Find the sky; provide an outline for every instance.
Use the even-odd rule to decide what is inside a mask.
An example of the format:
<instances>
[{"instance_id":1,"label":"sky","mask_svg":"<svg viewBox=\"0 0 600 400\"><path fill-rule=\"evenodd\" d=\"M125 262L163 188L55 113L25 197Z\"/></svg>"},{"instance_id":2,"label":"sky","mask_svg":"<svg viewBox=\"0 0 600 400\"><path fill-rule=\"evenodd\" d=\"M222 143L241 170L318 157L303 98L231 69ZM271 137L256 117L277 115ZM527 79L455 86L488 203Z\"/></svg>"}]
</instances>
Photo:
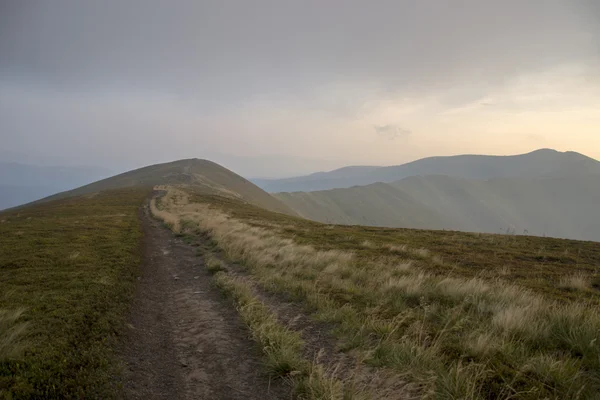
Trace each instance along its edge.
<instances>
[{"instance_id":1,"label":"sky","mask_svg":"<svg viewBox=\"0 0 600 400\"><path fill-rule=\"evenodd\" d=\"M390 1L320 0L188 1L124 0L85 1L1 0L0 13L0 160L47 165L95 165L118 171L164 161L195 157L212 159L248 177L280 177L336 168L346 165L393 165L428 156L463 154L519 154L542 148L577 151L600 160L600 0L400 0Z\"/></svg>"}]
</instances>

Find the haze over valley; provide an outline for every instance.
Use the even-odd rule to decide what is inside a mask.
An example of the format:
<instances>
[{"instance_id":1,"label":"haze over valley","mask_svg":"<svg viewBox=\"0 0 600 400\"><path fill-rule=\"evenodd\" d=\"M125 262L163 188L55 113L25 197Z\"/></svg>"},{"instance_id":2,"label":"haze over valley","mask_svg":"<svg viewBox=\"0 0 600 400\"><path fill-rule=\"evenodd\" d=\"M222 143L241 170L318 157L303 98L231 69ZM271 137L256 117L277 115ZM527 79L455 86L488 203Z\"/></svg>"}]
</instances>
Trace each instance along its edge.
<instances>
[{"instance_id":1,"label":"haze over valley","mask_svg":"<svg viewBox=\"0 0 600 400\"><path fill-rule=\"evenodd\" d=\"M465 156L430 158L395 167L355 167L290 179L258 182L267 190L288 189L295 192L274 194L303 217L326 223L411 228L457 230L475 232L536 235L600 241L600 214L596 211L600 200L600 162L577 153L569 152L564 153L543 149L525 155L501 157L495 156ZM310 191L317 188L326 188L330 190Z\"/></svg>"}]
</instances>

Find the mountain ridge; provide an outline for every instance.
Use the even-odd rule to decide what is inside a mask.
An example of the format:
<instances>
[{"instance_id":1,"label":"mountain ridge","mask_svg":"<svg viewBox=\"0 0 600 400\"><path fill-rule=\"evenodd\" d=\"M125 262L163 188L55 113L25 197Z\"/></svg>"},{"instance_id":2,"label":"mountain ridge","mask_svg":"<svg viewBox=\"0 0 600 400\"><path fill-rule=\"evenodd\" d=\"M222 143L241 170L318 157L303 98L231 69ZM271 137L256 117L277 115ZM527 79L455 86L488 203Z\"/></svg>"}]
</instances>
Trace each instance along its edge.
<instances>
[{"instance_id":1,"label":"mountain ridge","mask_svg":"<svg viewBox=\"0 0 600 400\"><path fill-rule=\"evenodd\" d=\"M444 175L415 176L391 183L381 183L322 191L279 193L274 195L303 217L325 223L355 225L495 233L507 233L600 241L600 216L597 212L597 206L600 202L600 174L581 174L577 176L562 176L531 178L496 178L485 180L457 178Z\"/></svg>"},{"instance_id":2,"label":"mountain ridge","mask_svg":"<svg viewBox=\"0 0 600 400\"><path fill-rule=\"evenodd\" d=\"M478 155L470 154L451 156L438 156L425 158L399 165L380 167L362 167L358 166L341 168L332 171L291 178L275 180L254 180L260 187L271 193L282 192L311 191L362 186L377 182L391 183L411 176L424 175L438 175L442 174L460 178L477 179L489 179L499 177L537 177L563 175L574 175L584 173L600 173L600 162L594 159L573 151L561 152L550 149L540 149L525 154L502 156Z\"/></svg>"},{"instance_id":3,"label":"mountain ridge","mask_svg":"<svg viewBox=\"0 0 600 400\"><path fill-rule=\"evenodd\" d=\"M216 163L203 159L191 158L147 166L129 171L79 187L75 189L55 194L28 204L33 204L77 196L90 194L108 190L136 187L153 187L159 185L180 185L193 186L195 190L204 193L236 198L271 211L293 215L297 214L287 206L249 181Z\"/></svg>"}]
</instances>

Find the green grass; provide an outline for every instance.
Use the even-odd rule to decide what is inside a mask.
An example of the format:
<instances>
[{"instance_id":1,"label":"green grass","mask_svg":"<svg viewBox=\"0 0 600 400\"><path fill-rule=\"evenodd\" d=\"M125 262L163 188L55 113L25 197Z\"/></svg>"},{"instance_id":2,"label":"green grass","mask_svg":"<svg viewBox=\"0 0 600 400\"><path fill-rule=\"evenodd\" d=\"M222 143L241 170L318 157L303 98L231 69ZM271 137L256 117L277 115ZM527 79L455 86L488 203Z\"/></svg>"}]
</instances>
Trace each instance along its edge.
<instances>
[{"instance_id":1,"label":"green grass","mask_svg":"<svg viewBox=\"0 0 600 400\"><path fill-rule=\"evenodd\" d=\"M327 374L321 365L303 358L302 353L304 343L299 334L280 323L270 309L254 296L250 287L244 282L229 275L222 271L218 271L214 277L215 283L223 292L234 301L241 318L248 327L253 338L261 348L265 358L265 365L268 371L272 376L287 379L292 385L295 398L311 400L348 400L361 398L361 394L354 391L354 388Z\"/></svg>"},{"instance_id":2,"label":"green grass","mask_svg":"<svg viewBox=\"0 0 600 400\"><path fill-rule=\"evenodd\" d=\"M280 377L293 376L305 369L305 360L302 359L301 352L303 341L297 333L280 324L274 316L264 304L255 298L250 289L243 283L223 272L217 272L214 278L216 285L226 294L233 299L243 320L249 327L253 337L262 348L267 360L266 364L268 370L273 376Z\"/></svg>"},{"instance_id":3,"label":"green grass","mask_svg":"<svg viewBox=\"0 0 600 400\"><path fill-rule=\"evenodd\" d=\"M319 319L332 324L342 349L358 353L370 365L394 370L406 376L423 398L450 399L563 399L595 399L600 389L600 330L599 295L596 285L600 260L600 249L597 243L541 238L360 227L328 226L268 212L228 199L195 195L192 200L209 206L197 207L198 213L186 213L184 217L189 233L210 234L230 259L245 265L258 285L302 303Z\"/></svg>"},{"instance_id":4,"label":"green grass","mask_svg":"<svg viewBox=\"0 0 600 400\"><path fill-rule=\"evenodd\" d=\"M27 329L27 324L19 321L23 313L24 309L18 309L16 310L0 310L0 362L5 362L11 359L18 358L22 353L23 348L25 344L23 339Z\"/></svg>"},{"instance_id":5,"label":"green grass","mask_svg":"<svg viewBox=\"0 0 600 400\"><path fill-rule=\"evenodd\" d=\"M0 359L0 398L15 399L44 398L105 398L118 397L118 362L114 352L133 293L135 278L139 268L141 236L138 214L138 209L149 193L148 189L126 189L34 205L0 214L0 309L9 312L23 310L14 324L28 324L17 341L22 351Z\"/></svg>"},{"instance_id":6,"label":"green grass","mask_svg":"<svg viewBox=\"0 0 600 400\"><path fill-rule=\"evenodd\" d=\"M226 271L226 266L224 262L213 255L212 254L208 254L205 258L205 264L207 269L211 274L215 274L221 271ZM204 254L204 252L200 250L200 254Z\"/></svg>"}]
</instances>

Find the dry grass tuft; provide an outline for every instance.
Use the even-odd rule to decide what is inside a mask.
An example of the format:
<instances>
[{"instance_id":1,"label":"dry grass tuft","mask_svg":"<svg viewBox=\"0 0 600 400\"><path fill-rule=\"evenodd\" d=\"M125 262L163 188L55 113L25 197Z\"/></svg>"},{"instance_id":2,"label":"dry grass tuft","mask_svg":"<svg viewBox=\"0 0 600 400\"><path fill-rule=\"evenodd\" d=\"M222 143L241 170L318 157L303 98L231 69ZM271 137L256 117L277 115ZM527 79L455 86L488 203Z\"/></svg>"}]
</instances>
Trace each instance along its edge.
<instances>
[{"instance_id":1,"label":"dry grass tuft","mask_svg":"<svg viewBox=\"0 0 600 400\"><path fill-rule=\"evenodd\" d=\"M585 290L591 287L591 280L589 276L581 273L577 273L567 277L562 278L559 282L558 287L562 289Z\"/></svg>"},{"instance_id":2,"label":"dry grass tuft","mask_svg":"<svg viewBox=\"0 0 600 400\"><path fill-rule=\"evenodd\" d=\"M424 258L431 256L429 255L431 254L429 250L424 248L420 248L418 249L414 249L410 250L411 253L416 256Z\"/></svg>"},{"instance_id":3,"label":"dry grass tuft","mask_svg":"<svg viewBox=\"0 0 600 400\"><path fill-rule=\"evenodd\" d=\"M156 199L153 198L150 202L150 211L154 217L161 220L175 232L179 233L181 230L181 226L180 219L176 215L164 210L158 208ZM165 199L168 196L164 196L165 201L169 201L169 199Z\"/></svg>"},{"instance_id":4,"label":"dry grass tuft","mask_svg":"<svg viewBox=\"0 0 600 400\"><path fill-rule=\"evenodd\" d=\"M391 252L394 253L401 254L408 253L408 246L404 244L402 245L387 244L385 247L386 248Z\"/></svg>"},{"instance_id":5,"label":"dry grass tuft","mask_svg":"<svg viewBox=\"0 0 600 400\"><path fill-rule=\"evenodd\" d=\"M358 399L361 393L337 378L334 373L326 370L317 360L311 361L304 359L302 354L304 343L299 333L281 324L267 306L255 297L251 289L244 281L235 278L223 272L217 272L214 279L216 284L225 294L233 299L242 319L247 325L254 339L262 348L268 370L274 377L281 377L291 382L295 393L298 398L331 400L338 399Z\"/></svg>"},{"instance_id":6,"label":"dry grass tuft","mask_svg":"<svg viewBox=\"0 0 600 400\"><path fill-rule=\"evenodd\" d=\"M224 262L213 255L211 254L210 254L205 257L205 261L206 267L209 272L213 274L217 274L215 273L219 272L228 270Z\"/></svg>"},{"instance_id":7,"label":"dry grass tuft","mask_svg":"<svg viewBox=\"0 0 600 400\"><path fill-rule=\"evenodd\" d=\"M23 339L23 337L27 329L27 324L22 322L18 322L24 312L23 308L16 310L0 310L0 362L17 357L21 354L25 346Z\"/></svg>"},{"instance_id":8,"label":"dry grass tuft","mask_svg":"<svg viewBox=\"0 0 600 400\"><path fill-rule=\"evenodd\" d=\"M376 249L378 246L372 242L368 240L364 240L361 244L362 247L365 248L372 249Z\"/></svg>"}]
</instances>

